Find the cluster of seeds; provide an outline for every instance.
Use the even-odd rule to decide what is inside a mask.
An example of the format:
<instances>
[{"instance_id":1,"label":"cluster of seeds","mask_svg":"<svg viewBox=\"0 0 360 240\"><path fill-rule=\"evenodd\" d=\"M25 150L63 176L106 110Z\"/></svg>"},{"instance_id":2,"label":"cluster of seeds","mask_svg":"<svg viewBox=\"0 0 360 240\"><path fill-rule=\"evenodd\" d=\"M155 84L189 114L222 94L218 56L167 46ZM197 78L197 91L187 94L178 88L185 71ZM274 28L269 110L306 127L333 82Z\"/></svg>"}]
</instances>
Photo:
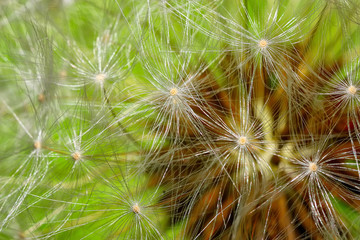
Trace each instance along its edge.
<instances>
[{"instance_id":1,"label":"cluster of seeds","mask_svg":"<svg viewBox=\"0 0 360 240\"><path fill-rule=\"evenodd\" d=\"M301 239L355 239L360 232L360 94L360 2L356 0L263 0L198 0L194 1L86 0L16 0L0 2L0 101L0 239Z\"/></svg>"}]
</instances>

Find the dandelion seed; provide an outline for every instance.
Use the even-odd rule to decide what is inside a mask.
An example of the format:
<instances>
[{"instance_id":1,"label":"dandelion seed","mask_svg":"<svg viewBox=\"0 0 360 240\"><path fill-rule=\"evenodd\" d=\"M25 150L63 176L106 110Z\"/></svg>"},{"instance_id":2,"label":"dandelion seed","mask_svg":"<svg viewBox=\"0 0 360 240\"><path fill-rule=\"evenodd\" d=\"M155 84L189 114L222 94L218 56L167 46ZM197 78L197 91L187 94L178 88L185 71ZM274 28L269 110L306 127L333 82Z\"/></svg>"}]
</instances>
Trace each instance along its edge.
<instances>
[{"instance_id":1,"label":"dandelion seed","mask_svg":"<svg viewBox=\"0 0 360 240\"><path fill-rule=\"evenodd\" d=\"M141 209L140 208L138 204L136 203L132 206L132 210L135 214L139 214Z\"/></svg>"},{"instance_id":2,"label":"dandelion seed","mask_svg":"<svg viewBox=\"0 0 360 240\"><path fill-rule=\"evenodd\" d=\"M354 86L352 85L347 88L347 93L351 95L355 95L357 91L357 88Z\"/></svg>"}]
</instances>

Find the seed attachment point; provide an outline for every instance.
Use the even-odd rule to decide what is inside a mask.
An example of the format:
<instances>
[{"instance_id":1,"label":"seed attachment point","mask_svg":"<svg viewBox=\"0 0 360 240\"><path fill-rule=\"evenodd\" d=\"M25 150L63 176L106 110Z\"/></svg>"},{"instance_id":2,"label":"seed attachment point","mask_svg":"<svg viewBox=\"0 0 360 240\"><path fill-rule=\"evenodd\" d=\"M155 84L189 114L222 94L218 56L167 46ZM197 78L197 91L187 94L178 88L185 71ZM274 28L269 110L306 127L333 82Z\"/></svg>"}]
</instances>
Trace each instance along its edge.
<instances>
[{"instance_id":1,"label":"seed attachment point","mask_svg":"<svg viewBox=\"0 0 360 240\"><path fill-rule=\"evenodd\" d=\"M81 154L79 152L75 152L71 154L71 158L72 157L74 161L77 161L81 159Z\"/></svg>"},{"instance_id":2,"label":"seed attachment point","mask_svg":"<svg viewBox=\"0 0 360 240\"><path fill-rule=\"evenodd\" d=\"M311 172L316 172L318 169L318 167L316 163L312 162L311 163L310 162L308 167Z\"/></svg>"},{"instance_id":3,"label":"seed attachment point","mask_svg":"<svg viewBox=\"0 0 360 240\"><path fill-rule=\"evenodd\" d=\"M132 210L135 214L139 214L141 209L140 208L138 204L136 203L132 206Z\"/></svg>"},{"instance_id":4,"label":"seed attachment point","mask_svg":"<svg viewBox=\"0 0 360 240\"><path fill-rule=\"evenodd\" d=\"M101 73L97 74L95 77L95 81L98 83L102 84L105 80L107 76L105 75L107 74Z\"/></svg>"},{"instance_id":5,"label":"seed attachment point","mask_svg":"<svg viewBox=\"0 0 360 240\"><path fill-rule=\"evenodd\" d=\"M248 141L246 137L244 136L240 136L242 137L239 137L238 141L239 145L244 146Z\"/></svg>"},{"instance_id":6,"label":"seed attachment point","mask_svg":"<svg viewBox=\"0 0 360 240\"><path fill-rule=\"evenodd\" d=\"M357 92L357 88L354 86L352 85L347 88L347 93L351 95L355 95Z\"/></svg>"},{"instance_id":7,"label":"seed attachment point","mask_svg":"<svg viewBox=\"0 0 360 240\"><path fill-rule=\"evenodd\" d=\"M171 90L169 91L171 96L175 96L178 92L179 91L175 88L171 88L173 89L169 89Z\"/></svg>"},{"instance_id":8,"label":"seed attachment point","mask_svg":"<svg viewBox=\"0 0 360 240\"><path fill-rule=\"evenodd\" d=\"M264 39L261 39L258 44L258 46L262 49L266 48L268 45L268 41Z\"/></svg>"},{"instance_id":9,"label":"seed attachment point","mask_svg":"<svg viewBox=\"0 0 360 240\"><path fill-rule=\"evenodd\" d=\"M34 148L38 150L41 149L42 145L40 141L38 139L36 142L35 140L33 147L34 145Z\"/></svg>"}]
</instances>

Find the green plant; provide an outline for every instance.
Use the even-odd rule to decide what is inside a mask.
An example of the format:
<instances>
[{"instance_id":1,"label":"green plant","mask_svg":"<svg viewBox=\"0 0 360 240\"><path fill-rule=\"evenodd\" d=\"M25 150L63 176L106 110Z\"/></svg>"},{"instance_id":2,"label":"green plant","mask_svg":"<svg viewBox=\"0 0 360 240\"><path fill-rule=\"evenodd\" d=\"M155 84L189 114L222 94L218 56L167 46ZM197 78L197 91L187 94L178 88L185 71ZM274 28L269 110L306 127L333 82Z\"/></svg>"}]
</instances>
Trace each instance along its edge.
<instances>
[{"instance_id":1,"label":"green plant","mask_svg":"<svg viewBox=\"0 0 360 240\"><path fill-rule=\"evenodd\" d=\"M0 239L355 239L359 233L360 182L359 149L360 131L359 114L360 64L359 55L359 0L274 0L202 1L83 0L17 0L1 2L0 29L1 98L0 113L1 152L0 165Z\"/></svg>"}]
</instances>

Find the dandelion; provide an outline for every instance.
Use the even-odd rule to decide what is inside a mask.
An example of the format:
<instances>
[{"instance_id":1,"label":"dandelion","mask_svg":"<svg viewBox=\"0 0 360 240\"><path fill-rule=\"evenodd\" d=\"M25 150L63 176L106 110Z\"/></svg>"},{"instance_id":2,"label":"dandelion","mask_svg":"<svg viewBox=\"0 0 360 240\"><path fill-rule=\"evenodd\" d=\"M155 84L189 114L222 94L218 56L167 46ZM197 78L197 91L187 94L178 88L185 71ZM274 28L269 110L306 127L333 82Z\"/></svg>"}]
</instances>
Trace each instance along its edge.
<instances>
[{"instance_id":1,"label":"dandelion","mask_svg":"<svg viewBox=\"0 0 360 240\"><path fill-rule=\"evenodd\" d=\"M359 103L359 9L357 0L247 1L124 1L63 1L53 2L26 0L0 3L6 10L0 20L0 79L1 83L0 128L0 148L2 152L0 164L0 232L5 238L44 239L355 239L359 234L360 181L359 148L360 136Z\"/></svg>"}]
</instances>

